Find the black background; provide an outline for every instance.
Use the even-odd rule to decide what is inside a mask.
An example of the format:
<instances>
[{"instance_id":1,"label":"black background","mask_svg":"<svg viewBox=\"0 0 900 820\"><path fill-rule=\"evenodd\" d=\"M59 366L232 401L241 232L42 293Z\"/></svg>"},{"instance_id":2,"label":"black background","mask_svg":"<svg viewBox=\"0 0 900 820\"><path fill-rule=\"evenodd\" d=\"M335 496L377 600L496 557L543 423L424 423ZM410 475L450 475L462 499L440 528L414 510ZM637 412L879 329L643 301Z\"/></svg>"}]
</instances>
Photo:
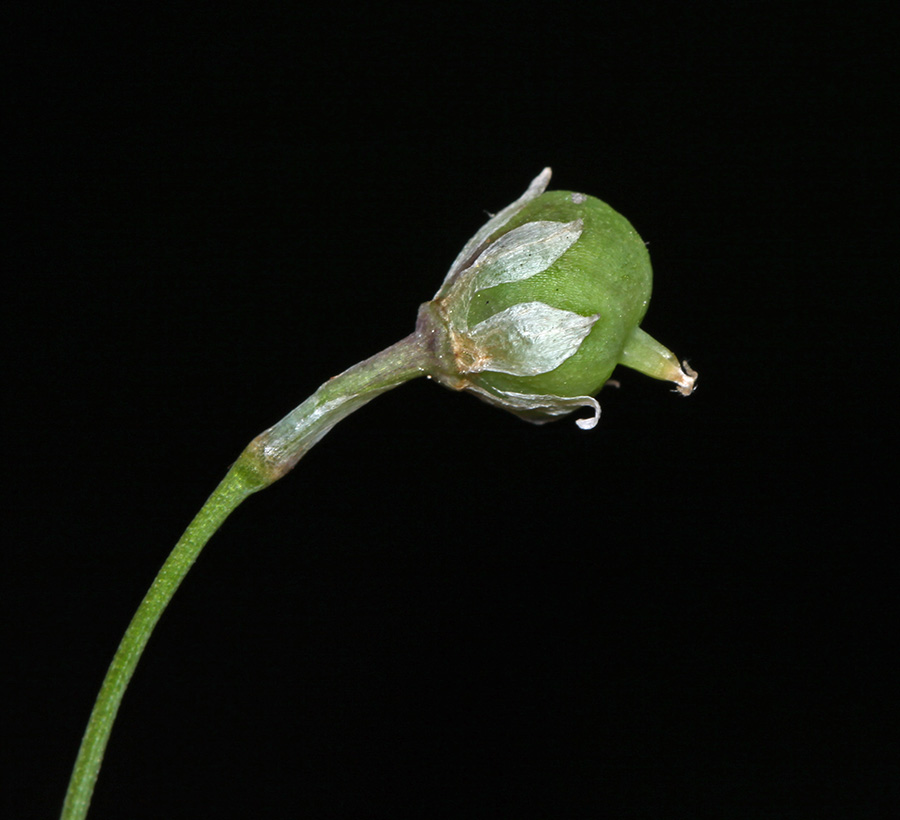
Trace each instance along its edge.
<instances>
[{"instance_id":1,"label":"black background","mask_svg":"<svg viewBox=\"0 0 900 820\"><path fill-rule=\"evenodd\" d=\"M893 441L888 402L895 380L896 154L886 123L896 105L887 4L739 3L419 6L342 5L88 11L75 2L5 15L11 77L4 129L9 133L4 302L7 462L2 616L4 645L3 818L55 817L95 692L127 621L175 540L244 445L338 371L405 336L466 238L550 164L554 187L593 193L626 214L650 246L656 291L643 327L700 371L697 394L686 400L632 371L600 396L604 416L591 433L567 420L540 428L422 380L390 392L342 424L283 481L244 504L210 544L162 620L125 700L93 802L91 818L459 816L856 818L893 816L899 796Z\"/></svg>"}]
</instances>

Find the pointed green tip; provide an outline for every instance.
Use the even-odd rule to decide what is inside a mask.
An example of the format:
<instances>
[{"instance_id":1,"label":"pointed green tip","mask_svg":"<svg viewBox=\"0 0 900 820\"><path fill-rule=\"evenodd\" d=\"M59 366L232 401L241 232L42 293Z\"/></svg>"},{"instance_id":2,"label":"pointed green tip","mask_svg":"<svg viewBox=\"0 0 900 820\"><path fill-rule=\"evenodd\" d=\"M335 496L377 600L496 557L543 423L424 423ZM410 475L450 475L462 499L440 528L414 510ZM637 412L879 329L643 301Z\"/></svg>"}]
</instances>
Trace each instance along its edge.
<instances>
[{"instance_id":1,"label":"pointed green tip","mask_svg":"<svg viewBox=\"0 0 900 820\"><path fill-rule=\"evenodd\" d=\"M675 355L637 326L627 341L623 351L620 363L654 378L673 382L676 386L677 391L686 396L693 392L698 373L685 362L680 363Z\"/></svg>"}]
</instances>

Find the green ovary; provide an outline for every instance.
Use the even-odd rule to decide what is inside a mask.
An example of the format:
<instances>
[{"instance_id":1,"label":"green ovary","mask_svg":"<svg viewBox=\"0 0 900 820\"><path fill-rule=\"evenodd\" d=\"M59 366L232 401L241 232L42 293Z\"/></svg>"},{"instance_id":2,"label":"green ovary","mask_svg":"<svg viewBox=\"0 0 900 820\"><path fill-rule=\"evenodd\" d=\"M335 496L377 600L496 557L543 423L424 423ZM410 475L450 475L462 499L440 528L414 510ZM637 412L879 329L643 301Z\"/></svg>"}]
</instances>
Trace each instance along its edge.
<instances>
[{"instance_id":1,"label":"green ovary","mask_svg":"<svg viewBox=\"0 0 900 820\"><path fill-rule=\"evenodd\" d=\"M537 301L585 316L600 314L599 319L576 353L553 371L536 376L520 377L486 371L470 379L478 385L508 392L564 396L593 396L600 390L622 358L625 346L646 312L652 290L652 271L646 246L629 222L606 204L595 198L563 191L542 194L515 216L493 239L527 222L546 221L568 222L581 218L585 229L574 245L546 270L527 279L503 284L477 293L472 302L468 319L469 327L510 306L524 302Z\"/></svg>"}]
</instances>

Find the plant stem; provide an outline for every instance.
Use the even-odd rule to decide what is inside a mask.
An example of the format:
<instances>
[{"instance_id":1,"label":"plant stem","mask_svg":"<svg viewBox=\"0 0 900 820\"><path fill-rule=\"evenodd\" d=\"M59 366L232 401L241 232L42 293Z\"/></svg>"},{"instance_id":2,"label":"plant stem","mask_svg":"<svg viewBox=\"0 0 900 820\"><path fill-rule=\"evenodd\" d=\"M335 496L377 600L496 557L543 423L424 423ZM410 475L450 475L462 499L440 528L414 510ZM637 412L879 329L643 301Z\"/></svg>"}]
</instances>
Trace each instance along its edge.
<instances>
[{"instance_id":1,"label":"plant stem","mask_svg":"<svg viewBox=\"0 0 900 820\"><path fill-rule=\"evenodd\" d=\"M206 543L231 513L251 494L266 487L287 473L308 450L342 419L378 395L412 378L430 372L433 364L426 333L421 324L417 332L326 382L308 399L279 422L258 436L249 444L195 517L162 566L124 634L101 687L85 732L71 778L61 816L61 820L83 820L86 816L112 728L125 691L157 622Z\"/></svg>"},{"instance_id":2,"label":"plant stem","mask_svg":"<svg viewBox=\"0 0 900 820\"><path fill-rule=\"evenodd\" d=\"M228 473L191 523L161 568L136 612L121 641L101 687L84 736L71 778L62 813L63 820L80 820L86 816L109 736L126 688L157 622L205 544L231 512L258 487L250 483L237 463Z\"/></svg>"}]
</instances>

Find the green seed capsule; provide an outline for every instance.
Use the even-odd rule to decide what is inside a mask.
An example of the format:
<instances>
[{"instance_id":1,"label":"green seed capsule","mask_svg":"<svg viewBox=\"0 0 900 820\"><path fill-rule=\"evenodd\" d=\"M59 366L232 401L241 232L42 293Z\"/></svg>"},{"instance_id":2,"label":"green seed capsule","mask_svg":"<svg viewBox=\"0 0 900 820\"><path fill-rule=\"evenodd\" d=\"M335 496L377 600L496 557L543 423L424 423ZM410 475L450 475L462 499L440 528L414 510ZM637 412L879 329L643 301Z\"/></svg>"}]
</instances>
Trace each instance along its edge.
<instances>
[{"instance_id":1,"label":"green seed capsule","mask_svg":"<svg viewBox=\"0 0 900 820\"><path fill-rule=\"evenodd\" d=\"M643 318L648 306L652 287L652 271L646 246L626 219L597 198L555 190L539 196L514 217L503 230L536 221L570 222L581 219L583 228L579 239L549 267L531 277L479 291L472 300L469 315L470 324L479 322L515 304L536 301L583 316L599 316L576 352L554 370L540 375L520 377L484 372L482 382L506 391L567 396L593 396L602 388L621 359L627 339Z\"/></svg>"},{"instance_id":2,"label":"green seed capsule","mask_svg":"<svg viewBox=\"0 0 900 820\"><path fill-rule=\"evenodd\" d=\"M448 335L453 360L444 383L476 392L479 396L539 424L584 405L594 409L594 418L578 420L584 429L595 425L600 409L594 398L620 362L654 377L674 381L685 395L690 393L697 375L638 327L648 307L652 285L652 271L646 246L629 222L610 207L594 197L564 191L544 192L549 176L549 168L534 181L525 195L489 221L463 249L430 307L441 320Z\"/></svg>"}]
</instances>

